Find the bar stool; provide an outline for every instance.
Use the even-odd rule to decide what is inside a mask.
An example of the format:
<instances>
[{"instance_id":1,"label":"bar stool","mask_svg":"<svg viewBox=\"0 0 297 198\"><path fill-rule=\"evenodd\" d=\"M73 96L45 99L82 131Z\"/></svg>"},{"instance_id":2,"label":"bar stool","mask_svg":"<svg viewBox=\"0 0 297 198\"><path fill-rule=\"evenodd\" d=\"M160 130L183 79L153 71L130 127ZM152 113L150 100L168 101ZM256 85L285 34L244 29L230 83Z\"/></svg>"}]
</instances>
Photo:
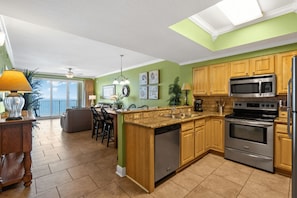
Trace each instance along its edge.
<instances>
[{"instance_id":1,"label":"bar stool","mask_svg":"<svg viewBox=\"0 0 297 198\"><path fill-rule=\"evenodd\" d=\"M96 107L91 107L91 111L93 116L93 124L92 135L92 139L95 135L96 139L97 142L98 136L102 135L103 129L103 119L101 115L99 114L95 108Z\"/></svg>"},{"instance_id":2,"label":"bar stool","mask_svg":"<svg viewBox=\"0 0 297 198\"><path fill-rule=\"evenodd\" d=\"M103 123L102 139L101 141L103 144L104 139L108 138L107 139L107 148L109 145L109 143L111 139L113 136L113 118L109 116L108 112L102 107L101 110L104 120Z\"/></svg>"}]
</instances>

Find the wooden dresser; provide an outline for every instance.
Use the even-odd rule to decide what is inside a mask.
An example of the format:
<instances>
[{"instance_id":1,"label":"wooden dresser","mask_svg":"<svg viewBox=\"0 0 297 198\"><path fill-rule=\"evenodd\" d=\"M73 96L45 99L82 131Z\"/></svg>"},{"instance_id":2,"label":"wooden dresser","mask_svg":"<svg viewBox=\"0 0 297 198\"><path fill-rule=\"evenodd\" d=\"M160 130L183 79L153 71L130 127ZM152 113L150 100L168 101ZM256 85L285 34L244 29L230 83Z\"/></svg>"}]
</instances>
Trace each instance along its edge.
<instances>
[{"instance_id":1,"label":"wooden dresser","mask_svg":"<svg viewBox=\"0 0 297 198\"><path fill-rule=\"evenodd\" d=\"M2 119L0 122L0 160L0 191L3 187L23 181L26 187L30 186L32 178L31 167L31 155L30 153L32 149L32 124L35 120L34 119L24 118L23 120L11 121L6 121Z\"/></svg>"}]
</instances>

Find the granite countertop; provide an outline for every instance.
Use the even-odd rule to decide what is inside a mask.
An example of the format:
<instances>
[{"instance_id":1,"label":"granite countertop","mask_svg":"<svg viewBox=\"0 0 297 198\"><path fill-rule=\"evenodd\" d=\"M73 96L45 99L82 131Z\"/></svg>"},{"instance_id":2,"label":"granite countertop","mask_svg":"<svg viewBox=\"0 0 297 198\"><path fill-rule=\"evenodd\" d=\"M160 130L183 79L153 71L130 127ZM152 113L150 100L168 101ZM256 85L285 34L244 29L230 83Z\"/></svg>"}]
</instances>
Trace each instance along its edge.
<instances>
[{"instance_id":1,"label":"granite countertop","mask_svg":"<svg viewBox=\"0 0 297 198\"><path fill-rule=\"evenodd\" d=\"M193 112L192 111L191 116L186 116L183 118L179 116L174 118L171 117L171 115L157 115L153 117L149 118L135 119L137 120L129 121L125 121L125 123L133 124L138 125L149 128L157 128L170 125L175 124L181 123L198 119L205 118L210 116L217 117L226 117L224 116L230 113L225 113L221 114L217 112Z\"/></svg>"}]
</instances>

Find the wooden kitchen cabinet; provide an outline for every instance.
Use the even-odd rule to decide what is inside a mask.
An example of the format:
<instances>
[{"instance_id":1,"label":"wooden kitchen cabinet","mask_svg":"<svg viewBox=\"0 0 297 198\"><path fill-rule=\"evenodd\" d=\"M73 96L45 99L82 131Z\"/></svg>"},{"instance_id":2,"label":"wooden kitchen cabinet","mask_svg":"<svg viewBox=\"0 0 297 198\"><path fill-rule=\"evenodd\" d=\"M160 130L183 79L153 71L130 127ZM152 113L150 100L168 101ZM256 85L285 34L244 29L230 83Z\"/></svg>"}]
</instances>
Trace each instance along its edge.
<instances>
[{"instance_id":1,"label":"wooden kitchen cabinet","mask_svg":"<svg viewBox=\"0 0 297 198\"><path fill-rule=\"evenodd\" d=\"M278 95L283 94L287 94L288 89L287 88L288 82L291 77L292 73L291 72L292 61L292 57L297 55L297 51L290 51L292 52L281 53L276 55L275 58L276 65L275 66L275 72L277 76L277 93Z\"/></svg>"},{"instance_id":2,"label":"wooden kitchen cabinet","mask_svg":"<svg viewBox=\"0 0 297 198\"><path fill-rule=\"evenodd\" d=\"M274 65L275 67L274 60L274 55L269 55L267 56L262 56L250 59L250 75L251 75L270 74L275 72L275 70Z\"/></svg>"},{"instance_id":3,"label":"wooden kitchen cabinet","mask_svg":"<svg viewBox=\"0 0 297 198\"><path fill-rule=\"evenodd\" d=\"M230 76L233 77L248 76L249 74L249 59L244 59L246 60L235 61L230 63Z\"/></svg>"},{"instance_id":4,"label":"wooden kitchen cabinet","mask_svg":"<svg viewBox=\"0 0 297 198\"><path fill-rule=\"evenodd\" d=\"M200 156L201 155L205 152L205 147L204 143L205 135L205 119L198 119L200 120L195 120L195 146L194 150L195 150L194 154L195 158Z\"/></svg>"},{"instance_id":5,"label":"wooden kitchen cabinet","mask_svg":"<svg viewBox=\"0 0 297 198\"><path fill-rule=\"evenodd\" d=\"M220 152L224 152L224 119L220 118L212 118L211 122L212 124L212 130L211 134L212 138L212 149Z\"/></svg>"},{"instance_id":6,"label":"wooden kitchen cabinet","mask_svg":"<svg viewBox=\"0 0 297 198\"><path fill-rule=\"evenodd\" d=\"M210 95L228 95L228 84L230 77L230 67L229 63L225 63L221 64L213 65L209 66L209 91Z\"/></svg>"},{"instance_id":7,"label":"wooden kitchen cabinet","mask_svg":"<svg viewBox=\"0 0 297 198\"><path fill-rule=\"evenodd\" d=\"M208 68L206 65L205 67L201 67L193 69L193 95L202 96L210 95L209 94L209 83L208 72Z\"/></svg>"},{"instance_id":8,"label":"wooden kitchen cabinet","mask_svg":"<svg viewBox=\"0 0 297 198\"><path fill-rule=\"evenodd\" d=\"M207 150L211 149L212 145L212 123L211 118L206 118L205 121L205 143L204 141L205 145L205 151L209 151Z\"/></svg>"},{"instance_id":9,"label":"wooden kitchen cabinet","mask_svg":"<svg viewBox=\"0 0 297 198\"><path fill-rule=\"evenodd\" d=\"M266 74L270 74L275 72L275 68L274 63L275 63L274 59L274 55L270 55L268 56L264 56L248 59L241 60L232 62L230 64L230 77L235 77L248 76Z\"/></svg>"},{"instance_id":10,"label":"wooden kitchen cabinet","mask_svg":"<svg viewBox=\"0 0 297 198\"><path fill-rule=\"evenodd\" d=\"M287 125L285 124L276 124L275 127L275 157L274 166L279 169L283 170L288 171L290 172L292 169L292 141L287 134Z\"/></svg>"},{"instance_id":11,"label":"wooden kitchen cabinet","mask_svg":"<svg viewBox=\"0 0 297 198\"><path fill-rule=\"evenodd\" d=\"M181 143L180 147L181 159L180 164L181 166L193 160L195 156L194 151L195 142L194 137L195 139L194 128L194 121L190 121L188 122L182 123L181 128Z\"/></svg>"}]
</instances>

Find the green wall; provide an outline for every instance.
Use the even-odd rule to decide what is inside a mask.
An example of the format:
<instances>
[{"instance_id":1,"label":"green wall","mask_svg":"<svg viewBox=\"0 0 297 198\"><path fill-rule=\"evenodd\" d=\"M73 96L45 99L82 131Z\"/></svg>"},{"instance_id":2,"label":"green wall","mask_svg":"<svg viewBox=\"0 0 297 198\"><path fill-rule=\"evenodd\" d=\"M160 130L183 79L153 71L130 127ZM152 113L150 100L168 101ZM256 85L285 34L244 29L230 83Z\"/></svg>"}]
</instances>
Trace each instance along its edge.
<instances>
[{"instance_id":1,"label":"green wall","mask_svg":"<svg viewBox=\"0 0 297 198\"><path fill-rule=\"evenodd\" d=\"M124 99L124 107L128 107L129 105L134 103L137 106L145 105L154 106L167 106L169 97L168 94L168 85L174 82L175 77L180 76L180 67L178 64L167 61L163 61L161 62L126 71L123 72L123 75L129 79L130 83L130 95ZM159 100L139 99L139 74L145 72L153 71L154 70L159 70L159 76L160 80L159 87ZM120 75L120 73L117 73L109 75L103 77L97 78L95 84L95 90L97 97L97 102L114 102L109 99L102 99L102 86L107 85L111 85L113 81L116 77ZM116 85L116 93L121 93L122 85ZM180 79L179 83L181 86L185 79Z\"/></svg>"},{"instance_id":2,"label":"green wall","mask_svg":"<svg viewBox=\"0 0 297 198\"><path fill-rule=\"evenodd\" d=\"M4 69L6 65L8 68L12 68L12 64L10 60L6 50L5 45L4 45L0 47L0 70L3 71L3 67Z\"/></svg>"}]
</instances>

